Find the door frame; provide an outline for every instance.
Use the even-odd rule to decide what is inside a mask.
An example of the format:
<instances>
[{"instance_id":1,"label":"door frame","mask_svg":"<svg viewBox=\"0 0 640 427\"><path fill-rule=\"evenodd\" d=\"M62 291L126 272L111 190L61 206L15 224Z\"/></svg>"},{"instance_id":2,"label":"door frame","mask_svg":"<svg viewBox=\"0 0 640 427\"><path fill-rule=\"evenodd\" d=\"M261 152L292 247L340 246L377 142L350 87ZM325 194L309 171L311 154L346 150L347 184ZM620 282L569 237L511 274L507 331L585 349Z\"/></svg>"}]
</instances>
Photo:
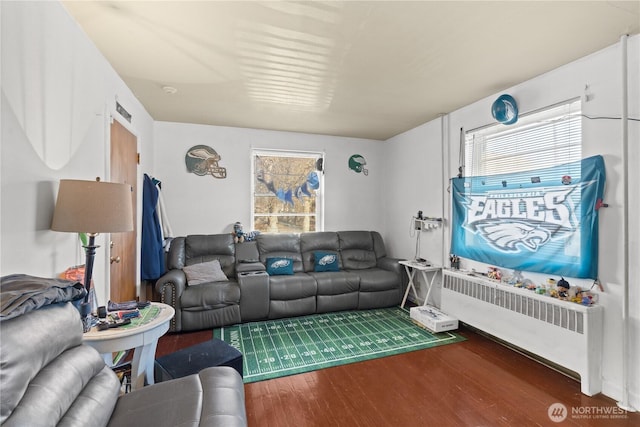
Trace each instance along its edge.
<instances>
[{"instance_id":1,"label":"door frame","mask_svg":"<svg viewBox=\"0 0 640 427\"><path fill-rule=\"evenodd\" d=\"M121 125L136 138L136 152L140 155L140 138L138 133L127 120L120 116L118 112L114 109L106 114L107 120L105 120L105 173L107 176L107 181L111 181L111 126L114 120ZM141 225L142 187L140 165L139 160L136 165L136 182L138 190L136 193L136 218L134 219L136 223L135 276L136 297L140 298L141 294L140 269L141 249L140 245L141 233ZM104 287L107 301L111 298L111 273L110 264L111 248L109 247L110 239L105 238L103 255L105 264L105 285Z\"/></svg>"}]
</instances>

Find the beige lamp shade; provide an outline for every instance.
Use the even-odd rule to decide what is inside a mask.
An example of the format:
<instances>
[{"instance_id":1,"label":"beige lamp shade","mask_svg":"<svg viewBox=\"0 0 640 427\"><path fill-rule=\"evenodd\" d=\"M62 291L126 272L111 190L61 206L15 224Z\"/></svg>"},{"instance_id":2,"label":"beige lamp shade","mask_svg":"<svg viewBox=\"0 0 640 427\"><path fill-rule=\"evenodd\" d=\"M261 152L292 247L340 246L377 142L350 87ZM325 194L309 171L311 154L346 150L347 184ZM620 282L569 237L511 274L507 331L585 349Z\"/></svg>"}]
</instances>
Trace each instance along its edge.
<instances>
[{"instance_id":1,"label":"beige lamp shade","mask_svg":"<svg viewBox=\"0 0 640 427\"><path fill-rule=\"evenodd\" d=\"M55 231L86 233L103 233L124 232L133 230L133 223L131 186L127 184L94 181L72 180L61 180L51 228Z\"/></svg>"}]
</instances>

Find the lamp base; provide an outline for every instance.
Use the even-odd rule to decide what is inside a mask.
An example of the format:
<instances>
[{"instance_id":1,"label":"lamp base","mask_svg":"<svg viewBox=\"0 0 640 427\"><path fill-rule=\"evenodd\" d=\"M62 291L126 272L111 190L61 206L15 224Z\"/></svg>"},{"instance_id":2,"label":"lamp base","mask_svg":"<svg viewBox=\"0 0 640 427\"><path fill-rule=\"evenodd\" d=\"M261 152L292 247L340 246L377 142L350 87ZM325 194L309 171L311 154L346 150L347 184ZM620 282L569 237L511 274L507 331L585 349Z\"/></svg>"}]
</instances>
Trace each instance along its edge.
<instances>
[{"instance_id":1,"label":"lamp base","mask_svg":"<svg viewBox=\"0 0 640 427\"><path fill-rule=\"evenodd\" d=\"M96 318L98 311L98 302L95 290L96 289L92 286L88 294L87 301L90 306L90 311L94 318L95 316Z\"/></svg>"},{"instance_id":2,"label":"lamp base","mask_svg":"<svg viewBox=\"0 0 640 427\"><path fill-rule=\"evenodd\" d=\"M89 332L93 324L94 319L91 313L91 304L87 302L81 304L79 309L83 327L83 333Z\"/></svg>"}]
</instances>

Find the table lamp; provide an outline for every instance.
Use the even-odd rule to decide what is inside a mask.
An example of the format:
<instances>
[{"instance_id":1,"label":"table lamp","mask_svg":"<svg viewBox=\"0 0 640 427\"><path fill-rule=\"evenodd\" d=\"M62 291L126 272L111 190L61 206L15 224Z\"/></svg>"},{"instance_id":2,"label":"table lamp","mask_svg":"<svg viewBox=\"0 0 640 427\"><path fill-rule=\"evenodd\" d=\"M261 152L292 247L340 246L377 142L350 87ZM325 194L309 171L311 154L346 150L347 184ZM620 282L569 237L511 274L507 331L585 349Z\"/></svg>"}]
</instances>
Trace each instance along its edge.
<instances>
[{"instance_id":1,"label":"table lamp","mask_svg":"<svg viewBox=\"0 0 640 427\"><path fill-rule=\"evenodd\" d=\"M88 331L91 327L91 307L89 296L91 288L92 272L96 250L99 246L95 245L95 237L100 233L128 232L133 230L132 197L132 189L130 185L118 183L102 182L97 177L96 181L70 180L61 180L51 227L54 231L85 233L89 236L88 244L84 245L86 256L84 286L87 292L80 308L84 332Z\"/></svg>"}]
</instances>

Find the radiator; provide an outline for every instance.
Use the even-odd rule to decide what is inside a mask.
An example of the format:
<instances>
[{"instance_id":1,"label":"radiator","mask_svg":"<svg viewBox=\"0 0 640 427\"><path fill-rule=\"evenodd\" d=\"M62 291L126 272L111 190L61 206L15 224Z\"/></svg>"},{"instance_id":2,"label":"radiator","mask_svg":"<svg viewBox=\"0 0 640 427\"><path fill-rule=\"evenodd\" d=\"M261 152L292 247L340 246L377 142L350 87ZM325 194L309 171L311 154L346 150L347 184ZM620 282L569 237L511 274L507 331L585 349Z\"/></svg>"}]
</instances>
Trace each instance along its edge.
<instances>
[{"instance_id":1,"label":"radiator","mask_svg":"<svg viewBox=\"0 0 640 427\"><path fill-rule=\"evenodd\" d=\"M494 282L482 277L472 276L458 271L444 270L441 306L442 311L455 317L461 321L524 350L577 373L580 377L582 393L591 396L600 392L602 386L601 369L603 338L603 310L601 306L585 306L540 295L526 289L516 288Z\"/></svg>"}]
</instances>

